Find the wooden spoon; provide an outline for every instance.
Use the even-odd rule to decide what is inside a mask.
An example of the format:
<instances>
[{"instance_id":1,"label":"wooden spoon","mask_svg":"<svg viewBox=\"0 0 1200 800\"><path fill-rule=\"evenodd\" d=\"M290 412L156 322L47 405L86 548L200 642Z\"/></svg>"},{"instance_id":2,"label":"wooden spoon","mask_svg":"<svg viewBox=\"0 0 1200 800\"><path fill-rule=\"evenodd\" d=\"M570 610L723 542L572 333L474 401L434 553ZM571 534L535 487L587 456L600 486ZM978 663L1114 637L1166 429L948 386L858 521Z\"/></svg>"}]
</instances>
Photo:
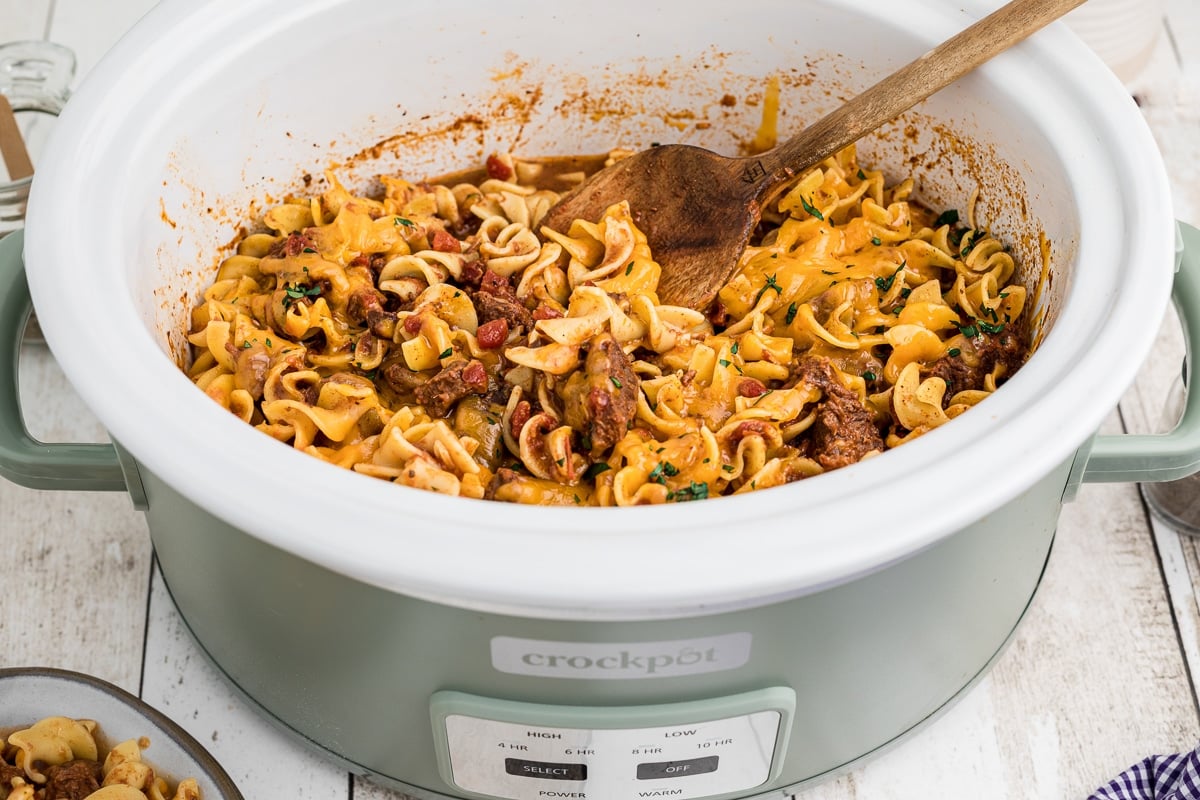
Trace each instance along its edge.
<instances>
[{"instance_id":1,"label":"wooden spoon","mask_svg":"<svg viewBox=\"0 0 1200 800\"><path fill-rule=\"evenodd\" d=\"M565 232L574 219L598 220L611 204L628 199L637 225L646 235L654 256L663 268L658 290L661 303L705 310L735 269L763 210L789 180L883 124L1077 6L1085 0L1014 0L878 83L776 148L756 156L731 159L688 144L657 146L628 157L603 170L567 194L549 210L542 223L552 229Z\"/></svg>"},{"instance_id":2,"label":"wooden spoon","mask_svg":"<svg viewBox=\"0 0 1200 800\"><path fill-rule=\"evenodd\" d=\"M0 157L4 162L9 175L8 181L14 182L33 175L33 167L10 102L5 95L0 94Z\"/></svg>"}]
</instances>

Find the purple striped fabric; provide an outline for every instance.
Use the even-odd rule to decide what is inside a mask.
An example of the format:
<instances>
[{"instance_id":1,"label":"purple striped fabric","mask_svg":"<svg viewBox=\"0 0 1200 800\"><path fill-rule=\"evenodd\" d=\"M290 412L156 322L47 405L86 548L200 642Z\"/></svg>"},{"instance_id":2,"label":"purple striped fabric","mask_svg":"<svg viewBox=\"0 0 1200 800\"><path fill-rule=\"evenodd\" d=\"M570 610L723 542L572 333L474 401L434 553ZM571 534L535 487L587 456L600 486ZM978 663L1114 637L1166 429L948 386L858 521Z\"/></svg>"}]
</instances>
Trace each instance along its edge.
<instances>
[{"instance_id":1,"label":"purple striped fabric","mask_svg":"<svg viewBox=\"0 0 1200 800\"><path fill-rule=\"evenodd\" d=\"M1194 750L1189 753L1164 756L1151 756L1134 765L1088 797L1088 800L1200 800L1200 750Z\"/></svg>"}]
</instances>

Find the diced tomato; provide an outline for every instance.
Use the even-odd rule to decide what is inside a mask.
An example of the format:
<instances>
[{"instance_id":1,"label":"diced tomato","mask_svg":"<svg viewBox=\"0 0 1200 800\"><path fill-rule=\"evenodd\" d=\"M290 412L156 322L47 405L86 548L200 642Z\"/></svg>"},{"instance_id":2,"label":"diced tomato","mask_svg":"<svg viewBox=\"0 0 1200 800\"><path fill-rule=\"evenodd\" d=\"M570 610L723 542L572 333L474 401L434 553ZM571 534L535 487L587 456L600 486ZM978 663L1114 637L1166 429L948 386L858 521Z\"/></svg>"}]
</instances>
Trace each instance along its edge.
<instances>
[{"instance_id":1,"label":"diced tomato","mask_svg":"<svg viewBox=\"0 0 1200 800\"><path fill-rule=\"evenodd\" d=\"M461 253L461 243L453 236L445 231L439 229L434 231L430 237L430 244L433 250L441 252L452 253Z\"/></svg>"},{"instance_id":2,"label":"diced tomato","mask_svg":"<svg viewBox=\"0 0 1200 800\"><path fill-rule=\"evenodd\" d=\"M558 318L563 316L562 312L546 303L541 303L532 313L533 320L542 320Z\"/></svg>"},{"instance_id":3,"label":"diced tomato","mask_svg":"<svg viewBox=\"0 0 1200 800\"><path fill-rule=\"evenodd\" d=\"M479 326L476 332L477 339L481 348L486 349L495 349L503 345L508 336L509 328L507 320L503 318L498 318L485 323Z\"/></svg>"},{"instance_id":4,"label":"diced tomato","mask_svg":"<svg viewBox=\"0 0 1200 800\"><path fill-rule=\"evenodd\" d=\"M422 317L418 314L414 314L407 317L404 322L404 330L411 334L415 334L420 331L422 323Z\"/></svg>"},{"instance_id":5,"label":"diced tomato","mask_svg":"<svg viewBox=\"0 0 1200 800\"><path fill-rule=\"evenodd\" d=\"M486 160L486 167L487 173L491 178L504 181L510 180L513 176L513 170L496 154L491 154Z\"/></svg>"},{"instance_id":6,"label":"diced tomato","mask_svg":"<svg viewBox=\"0 0 1200 800\"><path fill-rule=\"evenodd\" d=\"M737 387L737 392L741 397L752 398L760 396L766 392L766 388L763 383L753 378L743 378L739 380Z\"/></svg>"}]
</instances>

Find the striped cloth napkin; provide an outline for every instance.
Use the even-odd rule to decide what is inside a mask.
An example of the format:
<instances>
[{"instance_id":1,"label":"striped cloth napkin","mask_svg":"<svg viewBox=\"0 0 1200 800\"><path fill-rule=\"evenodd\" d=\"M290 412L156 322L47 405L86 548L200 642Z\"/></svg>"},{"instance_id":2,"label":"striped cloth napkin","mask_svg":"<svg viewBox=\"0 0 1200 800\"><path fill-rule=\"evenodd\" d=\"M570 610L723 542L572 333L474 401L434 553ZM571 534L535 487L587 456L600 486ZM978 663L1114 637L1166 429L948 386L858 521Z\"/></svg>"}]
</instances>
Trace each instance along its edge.
<instances>
[{"instance_id":1,"label":"striped cloth napkin","mask_svg":"<svg viewBox=\"0 0 1200 800\"><path fill-rule=\"evenodd\" d=\"M1089 796L1087 800L1200 800L1200 750L1194 750L1188 753L1149 757L1134 765Z\"/></svg>"}]
</instances>

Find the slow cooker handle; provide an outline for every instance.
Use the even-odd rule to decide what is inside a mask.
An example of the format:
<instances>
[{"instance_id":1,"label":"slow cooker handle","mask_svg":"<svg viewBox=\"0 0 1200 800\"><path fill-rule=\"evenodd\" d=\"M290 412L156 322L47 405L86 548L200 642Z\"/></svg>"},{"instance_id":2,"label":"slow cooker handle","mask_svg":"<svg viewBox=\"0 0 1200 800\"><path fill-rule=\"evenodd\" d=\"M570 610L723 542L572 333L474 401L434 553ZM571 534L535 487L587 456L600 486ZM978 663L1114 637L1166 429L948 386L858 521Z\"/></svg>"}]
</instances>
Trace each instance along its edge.
<instances>
[{"instance_id":1,"label":"slow cooker handle","mask_svg":"<svg viewBox=\"0 0 1200 800\"><path fill-rule=\"evenodd\" d=\"M42 443L33 438L25 427L21 411L18 387L18 363L22 336L32 305L22 259L23 232L18 230L0 239L0 476L27 488L81 491L127 491L127 486L117 449L112 444Z\"/></svg>"},{"instance_id":2,"label":"slow cooker handle","mask_svg":"<svg viewBox=\"0 0 1200 800\"><path fill-rule=\"evenodd\" d=\"M1169 433L1146 435L1104 435L1095 437L1082 477L1083 482L1155 482L1175 480L1200 472L1200 394L1194 380L1190 380L1183 414L1177 426ZM1180 265L1175 277L1173 296L1183 327L1187 349L1187 366L1189 377L1193 378L1194 357L1200 353L1200 230L1183 223L1178 223L1183 244Z\"/></svg>"}]
</instances>

